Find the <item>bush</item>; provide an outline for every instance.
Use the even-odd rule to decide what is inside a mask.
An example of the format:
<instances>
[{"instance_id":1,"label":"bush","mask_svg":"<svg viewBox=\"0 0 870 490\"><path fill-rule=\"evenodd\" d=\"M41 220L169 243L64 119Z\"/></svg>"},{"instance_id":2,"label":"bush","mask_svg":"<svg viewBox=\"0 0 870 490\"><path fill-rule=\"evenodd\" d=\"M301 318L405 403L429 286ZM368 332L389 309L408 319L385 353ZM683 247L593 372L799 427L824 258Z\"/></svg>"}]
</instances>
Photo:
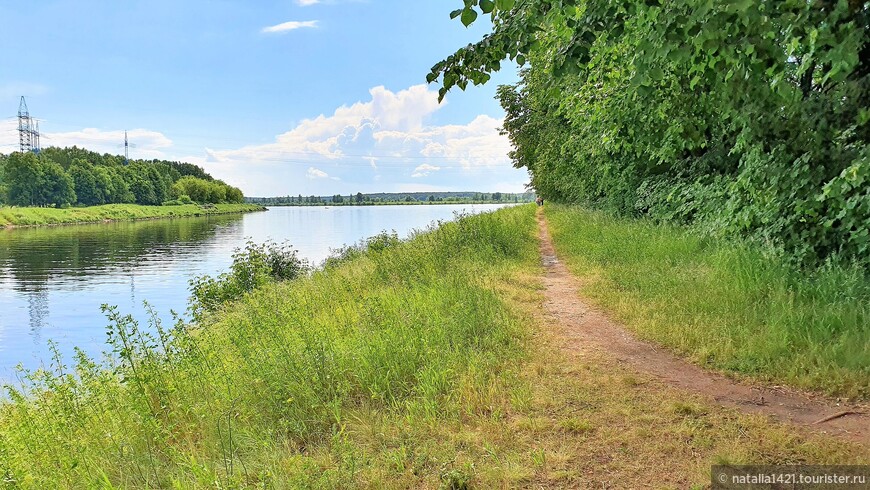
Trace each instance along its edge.
<instances>
[{"instance_id":1,"label":"bush","mask_svg":"<svg viewBox=\"0 0 870 490\"><path fill-rule=\"evenodd\" d=\"M237 299L259 287L267 283L294 279L308 272L308 263L297 256L297 251L286 244L278 245L273 242L258 244L249 241L243 249L236 249L233 255L233 263L229 271L216 277L200 276L190 281L191 297L191 310L196 318L201 318L204 313L215 311L227 302Z\"/></svg>"},{"instance_id":2,"label":"bush","mask_svg":"<svg viewBox=\"0 0 870 490\"><path fill-rule=\"evenodd\" d=\"M401 241L395 231L389 232L385 230L380 233L359 241L357 244L349 245L336 249L331 250L331 255L324 261L324 268L334 267L369 252L377 253L398 245Z\"/></svg>"}]
</instances>

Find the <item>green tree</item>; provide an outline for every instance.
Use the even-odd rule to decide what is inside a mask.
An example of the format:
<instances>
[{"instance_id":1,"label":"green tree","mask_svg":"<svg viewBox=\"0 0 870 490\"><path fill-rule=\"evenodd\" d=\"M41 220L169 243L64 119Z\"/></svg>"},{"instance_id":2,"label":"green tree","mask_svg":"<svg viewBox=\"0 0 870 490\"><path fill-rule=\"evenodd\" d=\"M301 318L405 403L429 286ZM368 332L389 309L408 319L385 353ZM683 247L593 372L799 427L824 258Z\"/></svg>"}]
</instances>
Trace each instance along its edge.
<instances>
[{"instance_id":1,"label":"green tree","mask_svg":"<svg viewBox=\"0 0 870 490\"><path fill-rule=\"evenodd\" d=\"M477 43L465 47L434 66L427 80L440 82L442 98L450 88L485 83L507 58L523 66L519 85L499 88L498 97L507 114L503 128L515 147L511 155L515 166L529 170L533 187L546 199L583 203L626 214L695 225L710 234L747 236L782 248L800 261L815 262L830 257L853 257L870 263L870 192L866 183L870 177L870 35L870 11L864 1L745 0L740 2L607 0L578 2L468 0L452 14L468 26L483 13L491 16L493 30Z\"/></svg>"},{"instance_id":2,"label":"green tree","mask_svg":"<svg viewBox=\"0 0 870 490\"><path fill-rule=\"evenodd\" d=\"M106 202L105 197L110 183L103 179L104 174L97 174L94 167L89 163L80 159L74 159L69 168L69 175L73 179L75 192L78 204L82 204L87 206L104 204Z\"/></svg>"},{"instance_id":3,"label":"green tree","mask_svg":"<svg viewBox=\"0 0 870 490\"><path fill-rule=\"evenodd\" d=\"M5 170L7 157L0 153L0 206L8 202L8 188Z\"/></svg>"},{"instance_id":4,"label":"green tree","mask_svg":"<svg viewBox=\"0 0 870 490\"><path fill-rule=\"evenodd\" d=\"M41 159L42 170L41 179L39 183L39 199L37 203L41 205L68 206L76 202L76 197L74 184L73 180L67 172L58 164L52 161Z\"/></svg>"},{"instance_id":5,"label":"green tree","mask_svg":"<svg viewBox=\"0 0 870 490\"><path fill-rule=\"evenodd\" d=\"M11 204L21 206L43 205L40 184L44 182L44 169L36 154L16 152L8 156L5 167L5 173L8 199Z\"/></svg>"},{"instance_id":6,"label":"green tree","mask_svg":"<svg viewBox=\"0 0 870 490\"><path fill-rule=\"evenodd\" d=\"M242 191L238 188L232 186L226 185L226 201L229 203L244 203L244 196Z\"/></svg>"}]
</instances>

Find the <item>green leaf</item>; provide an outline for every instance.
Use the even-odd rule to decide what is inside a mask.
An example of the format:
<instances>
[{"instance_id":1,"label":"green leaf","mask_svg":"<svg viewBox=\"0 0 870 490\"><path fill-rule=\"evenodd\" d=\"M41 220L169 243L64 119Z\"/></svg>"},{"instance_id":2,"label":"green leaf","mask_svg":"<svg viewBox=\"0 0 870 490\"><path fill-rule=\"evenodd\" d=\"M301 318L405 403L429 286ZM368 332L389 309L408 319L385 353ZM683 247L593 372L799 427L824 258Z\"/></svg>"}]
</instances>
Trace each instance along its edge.
<instances>
[{"instance_id":1,"label":"green leaf","mask_svg":"<svg viewBox=\"0 0 870 490\"><path fill-rule=\"evenodd\" d=\"M477 18L478 14L475 10L471 8L467 8L462 11L461 16L461 22L467 27L471 25Z\"/></svg>"},{"instance_id":2,"label":"green leaf","mask_svg":"<svg viewBox=\"0 0 870 490\"><path fill-rule=\"evenodd\" d=\"M480 0L479 5L481 9L484 14L488 14L492 12L495 8L495 4L493 0Z\"/></svg>"}]
</instances>

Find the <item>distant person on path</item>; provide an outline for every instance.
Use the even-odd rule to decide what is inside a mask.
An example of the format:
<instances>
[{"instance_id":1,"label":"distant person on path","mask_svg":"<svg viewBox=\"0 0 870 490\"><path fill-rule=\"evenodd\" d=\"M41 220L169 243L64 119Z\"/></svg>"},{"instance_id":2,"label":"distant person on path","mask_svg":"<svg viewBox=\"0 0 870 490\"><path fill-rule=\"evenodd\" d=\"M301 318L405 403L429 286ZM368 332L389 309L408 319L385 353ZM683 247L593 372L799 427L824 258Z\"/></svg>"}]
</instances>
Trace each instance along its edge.
<instances>
[{"instance_id":1,"label":"distant person on path","mask_svg":"<svg viewBox=\"0 0 870 490\"><path fill-rule=\"evenodd\" d=\"M543 206L544 202L543 198L539 196L536 199L536 204L539 206Z\"/></svg>"}]
</instances>

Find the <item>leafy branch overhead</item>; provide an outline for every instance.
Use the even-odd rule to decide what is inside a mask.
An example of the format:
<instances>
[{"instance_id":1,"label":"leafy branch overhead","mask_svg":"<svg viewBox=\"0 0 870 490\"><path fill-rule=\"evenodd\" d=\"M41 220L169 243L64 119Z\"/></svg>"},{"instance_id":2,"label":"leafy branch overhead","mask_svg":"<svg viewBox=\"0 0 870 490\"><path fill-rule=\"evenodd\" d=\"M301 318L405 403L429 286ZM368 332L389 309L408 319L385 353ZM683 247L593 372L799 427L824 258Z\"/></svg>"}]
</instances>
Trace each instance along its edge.
<instances>
[{"instance_id":1,"label":"leafy branch overhead","mask_svg":"<svg viewBox=\"0 0 870 490\"><path fill-rule=\"evenodd\" d=\"M860 64L866 74L868 59L863 38L867 24L867 4L861 1L745 0L716 1L710 0L657 1L604 0L594 1L565 0L556 2L541 0L514 1L464 0L464 7L451 12L451 18L459 17L466 27L478 19L479 13L491 15L493 31L477 43L466 46L433 67L427 79L431 83L440 79L443 88L448 90L455 86L464 89L469 81L475 84L484 84L506 58L523 66L530 55L555 48L551 67L555 74L579 73L590 61L597 42L612 45L640 33L645 35L626 59L636 69L636 86L651 86L663 78L662 63L675 63L689 70L698 81L758 76L777 82L790 75L799 76L811 71L824 83L841 81Z\"/></svg>"},{"instance_id":2,"label":"leafy branch overhead","mask_svg":"<svg viewBox=\"0 0 870 490\"><path fill-rule=\"evenodd\" d=\"M528 168L537 191L556 199L602 204L625 213L700 224L712 233L751 236L785 249L800 259L818 259L834 255L857 256L870 253L868 171L870 45L867 38L870 21L870 2L855 0L566 0L466 1L450 15L468 25L488 15L493 27L480 41L461 48L433 67L426 80L441 84L440 97L453 88L486 83L507 59L521 66L522 83L498 90L507 114L504 129L514 144L514 165Z\"/></svg>"}]
</instances>

